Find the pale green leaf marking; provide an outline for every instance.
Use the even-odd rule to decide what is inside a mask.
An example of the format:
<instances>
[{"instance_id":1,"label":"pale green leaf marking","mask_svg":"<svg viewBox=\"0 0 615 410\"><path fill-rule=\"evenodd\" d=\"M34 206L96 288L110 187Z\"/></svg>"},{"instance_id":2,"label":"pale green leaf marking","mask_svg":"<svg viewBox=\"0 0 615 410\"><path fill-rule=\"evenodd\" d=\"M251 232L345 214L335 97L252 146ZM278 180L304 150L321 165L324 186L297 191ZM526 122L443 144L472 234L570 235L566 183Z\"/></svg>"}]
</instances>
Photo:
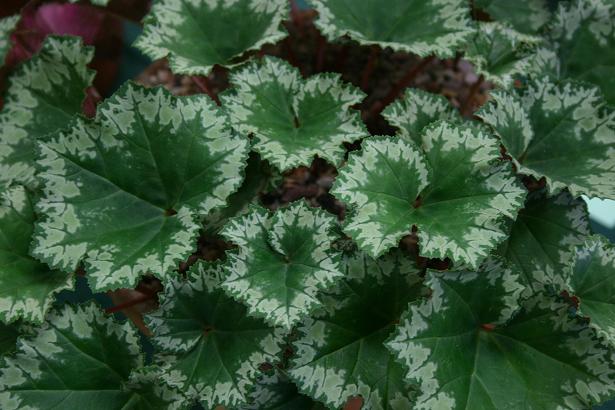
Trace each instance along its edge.
<instances>
[{"instance_id":1,"label":"pale green leaf marking","mask_svg":"<svg viewBox=\"0 0 615 410\"><path fill-rule=\"evenodd\" d=\"M327 38L334 40L346 35L359 43L369 45L375 44L383 48L389 47L396 51L410 52L423 57L433 54L443 57L451 57L463 44L472 32L467 1L461 0L388 0L385 8L380 0L347 1L343 0L310 0L318 14L316 25Z\"/></svg>"},{"instance_id":2,"label":"pale green leaf marking","mask_svg":"<svg viewBox=\"0 0 615 410\"><path fill-rule=\"evenodd\" d=\"M0 19L0 68L4 63L7 55L9 51L11 46L10 41L10 37L18 22L20 17L19 15L5 17Z\"/></svg>"},{"instance_id":3,"label":"pale green leaf marking","mask_svg":"<svg viewBox=\"0 0 615 410\"><path fill-rule=\"evenodd\" d=\"M42 322L47 311L54 298L55 293L73 286L73 275L54 270L30 256L29 251L35 219L33 208L33 195L29 193L22 187L16 186L4 192L0 198L0 321L7 323L20 319L30 322Z\"/></svg>"},{"instance_id":4,"label":"pale green leaf marking","mask_svg":"<svg viewBox=\"0 0 615 410\"><path fill-rule=\"evenodd\" d=\"M198 217L225 205L228 196L240 186L248 148L247 140L234 134L228 127L225 116L205 95L177 98L161 88L147 89L128 83L100 106L95 120L78 119L71 128L48 138L40 144L40 177L44 184L45 196L37 205L43 217L37 224L34 235L33 254L50 265L65 270L74 270L80 261L84 261L90 286L97 291L134 285L140 276L148 272L164 279L194 251L199 228Z\"/></svg>"},{"instance_id":5,"label":"pale green leaf marking","mask_svg":"<svg viewBox=\"0 0 615 410\"><path fill-rule=\"evenodd\" d=\"M268 57L260 61L251 63L239 72L231 74L231 81L237 88L222 96L223 104L229 113L233 126L243 133L254 135L253 148L281 171L303 165L309 166L315 156L323 158L333 164L340 164L345 153L343 142L352 142L369 135L361 120L360 113L350 107L361 102L365 96L360 90L350 85L343 83L339 75L329 74L319 74L303 80L298 70L282 60Z\"/></svg>"},{"instance_id":6,"label":"pale green leaf marking","mask_svg":"<svg viewBox=\"0 0 615 410\"><path fill-rule=\"evenodd\" d=\"M159 350L154 359L159 362L163 370L162 378L171 386L185 393L189 398L198 400L205 408L212 408L220 404L232 409L245 404L252 399L250 395L258 378L264 375L259 368L264 363L274 364L283 349L282 331L270 328L261 320L249 317L243 305L226 296L219 286L221 271L218 265L198 263L191 271L187 280L173 279L162 294L160 309L145 317L146 322L154 334L152 341Z\"/></svg>"},{"instance_id":7,"label":"pale green leaf marking","mask_svg":"<svg viewBox=\"0 0 615 410\"><path fill-rule=\"evenodd\" d=\"M24 63L9 77L4 106L0 112L0 185L7 185L13 181L32 187L37 186L38 182L35 177L35 149L37 140L49 134L66 127L74 116L82 112L82 105L85 95L85 89L90 86L95 73L87 68L94 54L94 48L84 47L80 39L71 37L52 37L47 38L38 54Z\"/></svg>"},{"instance_id":8,"label":"pale green leaf marking","mask_svg":"<svg viewBox=\"0 0 615 410\"><path fill-rule=\"evenodd\" d=\"M250 314L262 318L268 323L290 330L299 320L312 312L321 305L318 299L319 292L331 286L344 275L340 263L341 254L332 248L332 243L337 237L332 231L337 224L334 217L319 209L309 208L304 201L293 203L287 208L278 211L270 217L265 209L255 208L248 214L230 221L222 230L221 235L227 240L238 246L238 250L227 253L228 262L224 266L226 274L221 286L228 294L246 305Z\"/></svg>"},{"instance_id":9,"label":"pale green leaf marking","mask_svg":"<svg viewBox=\"0 0 615 410\"><path fill-rule=\"evenodd\" d=\"M276 42L287 35L281 27L282 20L287 17L289 3L285 0L159 0L154 4L150 13L145 19L144 31L134 44L153 60L168 57L171 70L176 73L208 75L214 65L230 67L236 65L239 58L249 51L260 49L264 44Z\"/></svg>"},{"instance_id":10,"label":"pale green leaf marking","mask_svg":"<svg viewBox=\"0 0 615 410\"><path fill-rule=\"evenodd\" d=\"M292 343L295 354L291 361L289 375L302 392L324 403L330 408L341 408L348 398L360 395L363 399L363 408L378 410L402 410L412 408L415 390L404 382L404 372L383 344L409 303L420 297L421 281L416 267L405 255L395 252L375 261L361 252L346 259L346 280L331 294L325 299L326 307L319 314L305 320L298 328L299 338Z\"/></svg>"},{"instance_id":11,"label":"pale green leaf marking","mask_svg":"<svg viewBox=\"0 0 615 410\"><path fill-rule=\"evenodd\" d=\"M285 376L281 372L277 372L270 376L266 376L257 384L255 389L252 394L253 400L250 405L243 406L239 410L324 410L323 406L315 402L310 398L298 392L297 387Z\"/></svg>"},{"instance_id":12,"label":"pale green leaf marking","mask_svg":"<svg viewBox=\"0 0 615 410\"><path fill-rule=\"evenodd\" d=\"M479 8L488 13L493 20L510 24L516 30L523 33L533 34L540 30L550 20L551 16L548 6L548 0L518 0L514 1L508 0L475 0L474 5Z\"/></svg>"}]
</instances>

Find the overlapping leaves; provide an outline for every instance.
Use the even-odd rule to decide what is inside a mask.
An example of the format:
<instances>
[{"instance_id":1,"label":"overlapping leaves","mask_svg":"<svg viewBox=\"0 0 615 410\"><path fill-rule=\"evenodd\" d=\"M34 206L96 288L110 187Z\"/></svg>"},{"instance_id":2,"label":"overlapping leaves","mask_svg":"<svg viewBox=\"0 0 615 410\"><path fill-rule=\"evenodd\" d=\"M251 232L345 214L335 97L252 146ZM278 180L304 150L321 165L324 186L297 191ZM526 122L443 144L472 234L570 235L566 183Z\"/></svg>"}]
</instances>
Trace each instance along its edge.
<instances>
[{"instance_id":1,"label":"overlapping leaves","mask_svg":"<svg viewBox=\"0 0 615 410\"><path fill-rule=\"evenodd\" d=\"M353 208L344 229L358 244L360 248L375 257L396 246L402 237L411 233L413 226L417 226L421 255L437 258L451 258L454 262L476 267L507 236L501 222L507 217L513 218L523 202L525 191L518 185L507 164L501 162L497 140L486 133L471 126L459 126L446 122L439 122L425 129L421 138L425 155L414 145L401 139L386 137L373 137L364 141L361 155L351 155L347 165L341 169L332 192Z\"/></svg>"},{"instance_id":2,"label":"overlapping leaves","mask_svg":"<svg viewBox=\"0 0 615 410\"><path fill-rule=\"evenodd\" d=\"M10 49L10 36L17 24L19 20L19 16L17 15L0 18L0 68L4 63L7 55Z\"/></svg>"},{"instance_id":3,"label":"overlapping leaves","mask_svg":"<svg viewBox=\"0 0 615 410\"><path fill-rule=\"evenodd\" d=\"M247 141L233 133L226 124L226 119L206 96L175 98L161 88L148 90L129 83L98 107L98 116L93 120L78 119L70 129L51 136L40 144L40 177L44 184L45 196L37 205L44 218L37 225L34 236L33 254L53 267L69 271L75 269L80 261L84 261L90 285L96 290L134 286L140 275L150 272L163 278L193 252L199 228L198 218L225 204L228 196L238 188L243 177L242 170L247 154Z\"/></svg>"}]
</instances>

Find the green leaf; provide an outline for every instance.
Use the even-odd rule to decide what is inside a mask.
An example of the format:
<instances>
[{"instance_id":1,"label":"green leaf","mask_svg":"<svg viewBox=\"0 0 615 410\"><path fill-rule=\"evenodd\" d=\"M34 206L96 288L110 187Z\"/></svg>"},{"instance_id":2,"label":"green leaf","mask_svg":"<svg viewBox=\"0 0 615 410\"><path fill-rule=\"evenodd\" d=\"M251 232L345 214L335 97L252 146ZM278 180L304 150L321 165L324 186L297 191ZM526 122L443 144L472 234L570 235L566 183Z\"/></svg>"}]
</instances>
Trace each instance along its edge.
<instances>
[{"instance_id":1,"label":"green leaf","mask_svg":"<svg viewBox=\"0 0 615 410\"><path fill-rule=\"evenodd\" d=\"M615 394L615 372L614 351L603 342L585 322L569 316L569 306L538 295L524 303L521 311L517 310L517 301L523 289L515 274L496 263L478 272L428 272L428 283L432 290L432 298L418 305L411 306L398 329L387 345L408 371L408 381L417 383L421 391L415 409L453 408L458 409L587 409Z\"/></svg>"},{"instance_id":2,"label":"green leaf","mask_svg":"<svg viewBox=\"0 0 615 410\"><path fill-rule=\"evenodd\" d=\"M310 0L319 14L315 24L328 39L333 40L346 35L362 44L370 45L375 44L383 48L389 47L396 51L410 52L423 57L433 54L443 57L452 57L472 32L467 1L461 0L389 0L384 8L380 0L366 0L351 2L344 0Z\"/></svg>"},{"instance_id":3,"label":"green leaf","mask_svg":"<svg viewBox=\"0 0 615 410\"><path fill-rule=\"evenodd\" d=\"M231 82L237 87L233 92L222 96L223 105L228 110L233 126L243 133L254 135L253 147L263 158L282 170L310 164L316 154L334 164L340 163L345 153L343 142L351 142L369 135L361 120L359 111L351 110L351 106L361 102L365 96L363 92L352 86L342 82L338 74L317 74L303 81L298 70L282 60L268 57L260 61L251 63L242 70L231 75Z\"/></svg>"},{"instance_id":4,"label":"green leaf","mask_svg":"<svg viewBox=\"0 0 615 410\"><path fill-rule=\"evenodd\" d=\"M508 238L499 249L499 253L520 273L524 284L532 291L542 290L546 287L554 287L554 291L562 290L567 278L566 272L574 256L574 246L582 244L590 233L589 217L585 201L573 198L568 192L564 191L552 197L548 197L546 190L534 191L529 195L524 208L520 211L512 227Z\"/></svg>"},{"instance_id":5,"label":"green leaf","mask_svg":"<svg viewBox=\"0 0 615 410\"><path fill-rule=\"evenodd\" d=\"M144 31L134 44L152 59L169 58L169 65L174 73L208 75L215 64L227 67L233 67L246 52L260 49L264 44L276 42L287 35L281 28L282 20L287 17L289 3L285 0L223 0L219 1L201 0L159 0L154 4L150 13L144 20Z\"/></svg>"},{"instance_id":6,"label":"green leaf","mask_svg":"<svg viewBox=\"0 0 615 410\"><path fill-rule=\"evenodd\" d=\"M140 397L125 387L131 370L143 364L136 332L128 322L121 324L104 315L97 305L92 303L74 308L66 304L61 310L50 313L46 322L31 335L20 339L17 352L14 356L6 356L0 360L0 407L4 410L49 408L80 409L118 409L145 408L134 405Z\"/></svg>"},{"instance_id":7,"label":"green leaf","mask_svg":"<svg viewBox=\"0 0 615 410\"><path fill-rule=\"evenodd\" d=\"M601 90L610 106L615 104L615 80L612 74L615 69L615 3L598 0L578 0L571 2L562 2L556 13L552 29L549 35L551 44L557 55L560 78L571 78L596 84Z\"/></svg>"},{"instance_id":8,"label":"green leaf","mask_svg":"<svg viewBox=\"0 0 615 410\"><path fill-rule=\"evenodd\" d=\"M19 323L5 324L0 321L0 357L13 352L16 348L17 340L21 333Z\"/></svg>"},{"instance_id":9,"label":"green leaf","mask_svg":"<svg viewBox=\"0 0 615 410\"><path fill-rule=\"evenodd\" d=\"M453 122L461 120L460 113L449 102L444 96L427 92L423 90L410 88L405 90L404 95L385 108L382 114L389 123L399 129L398 135L402 138L421 146L421 134L423 129L427 126L439 120L447 120Z\"/></svg>"},{"instance_id":10,"label":"green leaf","mask_svg":"<svg viewBox=\"0 0 615 410\"><path fill-rule=\"evenodd\" d=\"M17 186L4 192L1 197L0 204L0 322L8 323L20 319L30 322L42 322L46 313L52 302L56 292L73 287L73 275L52 270L46 265L31 257L29 251L35 219L33 208L33 198L23 187Z\"/></svg>"},{"instance_id":11,"label":"green leaf","mask_svg":"<svg viewBox=\"0 0 615 410\"><path fill-rule=\"evenodd\" d=\"M291 344L296 355L291 359L289 374L301 391L333 408L341 408L348 398L359 395L363 398L364 408L375 409L410 409L415 395L414 389L404 383L404 372L383 344L392 331L408 304L418 298L422 287L418 269L405 255L395 252L375 261L361 252L347 258L346 263L347 280L339 286L338 291L326 299L326 308L312 318L306 319L298 329L299 338Z\"/></svg>"},{"instance_id":12,"label":"green leaf","mask_svg":"<svg viewBox=\"0 0 615 410\"><path fill-rule=\"evenodd\" d=\"M134 402L127 408L138 410L181 410L194 409L189 400L177 390L165 384L162 380L162 369L156 366L148 366L137 369L132 372L126 385L127 389L135 393Z\"/></svg>"},{"instance_id":13,"label":"green leaf","mask_svg":"<svg viewBox=\"0 0 615 410\"><path fill-rule=\"evenodd\" d=\"M548 8L548 0L520 0L516 1L504 0L475 0L474 5L488 13L491 18L497 21L509 23L516 30L523 33L533 34L540 30L550 19L551 15Z\"/></svg>"},{"instance_id":14,"label":"green leaf","mask_svg":"<svg viewBox=\"0 0 615 410\"><path fill-rule=\"evenodd\" d=\"M580 300L580 315L589 317L591 326L595 328L608 339L611 344L615 344L615 248L605 238L598 236L593 236L576 249L576 256L571 265L571 273L569 281L569 290Z\"/></svg>"},{"instance_id":15,"label":"green leaf","mask_svg":"<svg viewBox=\"0 0 615 410\"><path fill-rule=\"evenodd\" d=\"M521 34L500 23L491 22L489 23L479 23L477 32L468 43L464 57L473 64L476 72L497 86L505 88L511 86L516 75L525 74L534 62L535 57L531 49L542 40L538 37Z\"/></svg>"},{"instance_id":16,"label":"green leaf","mask_svg":"<svg viewBox=\"0 0 615 410\"><path fill-rule=\"evenodd\" d=\"M82 112L82 103L85 97L85 89L90 86L95 73L87 68L94 54L94 48L84 47L80 39L71 37L51 37L47 38L38 54L24 63L8 80L9 85L5 99L5 104L0 114L0 185L7 185L13 181L32 187L38 185L35 176L35 148L37 139L66 127L74 116Z\"/></svg>"},{"instance_id":17,"label":"green leaf","mask_svg":"<svg viewBox=\"0 0 615 410\"><path fill-rule=\"evenodd\" d=\"M218 265L200 262L192 269L187 280L176 279L170 282L162 295L160 309L146 317L146 322L154 334L152 341L160 351L154 359L161 363L163 371L162 377L170 385L186 393L189 398L196 399L207 408L222 405L232 408L245 404L251 399L250 395L258 378L263 374L259 367L265 363L273 364L281 353L283 345L282 331L270 328L259 319L249 317L243 305L226 296L220 288L221 270Z\"/></svg>"},{"instance_id":18,"label":"green leaf","mask_svg":"<svg viewBox=\"0 0 615 410\"><path fill-rule=\"evenodd\" d=\"M334 216L328 214L322 210L308 207L305 201L298 201L270 216L265 209L255 207L246 215L233 220L222 230L221 235L227 240L238 246L238 251L228 253L228 261L224 266L226 274L221 286L229 295L246 305L250 314L262 318L271 325L290 329L300 320L322 304L318 300L318 293L333 284L343 276L341 264L341 253L330 246L338 238L332 231L337 224Z\"/></svg>"},{"instance_id":19,"label":"green leaf","mask_svg":"<svg viewBox=\"0 0 615 410\"><path fill-rule=\"evenodd\" d=\"M506 163L500 160L498 141L474 126L459 126L444 122L439 122L426 128L422 136L424 155L413 145L403 140L389 137L374 137L364 140L362 154L351 154L347 166L342 168L331 192L352 207L344 229L358 244L361 249L376 257L396 246L402 237L411 233L413 226L417 226L421 255L432 258L451 258L453 262L476 267L506 236L502 222L505 217L513 218L523 202L525 192L515 179Z\"/></svg>"},{"instance_id":20,"label":"green leaf","mask_svg":"<svg viewBox=\"0 0 615 410\"><path fill-rule=\"evenodd\" d=\"M249 405L240 408L242 410L324 410L323 406L315 402L310 398L298 392L297 387L284 376L280 374L273 374L275 375L265 377L258 384L253 394L253 402Z\"/></svg>"},{"instance_id":21,"label":"green leaf","mask_svg":"<svg viewBox=\"0 0 615 410\"><path fill-rule=\"evenodd\" d=\"M537 179L545 177L549 192L553 194L567 187L575 198L584 193L590 197L615 198L615 114L615 110L607 106L597 87L566 81L555 83L545 77L530 83L518 96L513 94L493 93L493 100L476 114L494 128L508 152L512 157L519 173L533 176Z\"/></svg>"},{"instance_id":22,"label":"green leaf","mask_svg":"<svg viewBox=\"0 0 615 410\"><path fill-rule=\"evenodd\" d=\"M207 96L175 97L162 88L148 89L129 83L98 107L98 116L93 120L78 119L71 128L48 138L40 146L40 177L45 185L45 196L37 205L43 217L37 224L34 236L33 255L52 266L65 270L74 270L80 261L84 260L89 282L95 291L134 286L141 275L151 273L165 280L181 260L185 259L194 251L199 228L198 217L226 204L227 197L239 187L248 149L246 140L236 135L228 128L225 117Z\"/></svg>"},{"instance_id":23,"label":"green leaf","mask_svg":"<svg viewBox=\"0 0 615 410\"><path fill-rule=\"evenodd\" d=\"M10 41L10 37L18 22L20 18L19 14L2 18L0 18L0 67L3 65L10 49L11 45Z\"/></svg>"}]
</instances>

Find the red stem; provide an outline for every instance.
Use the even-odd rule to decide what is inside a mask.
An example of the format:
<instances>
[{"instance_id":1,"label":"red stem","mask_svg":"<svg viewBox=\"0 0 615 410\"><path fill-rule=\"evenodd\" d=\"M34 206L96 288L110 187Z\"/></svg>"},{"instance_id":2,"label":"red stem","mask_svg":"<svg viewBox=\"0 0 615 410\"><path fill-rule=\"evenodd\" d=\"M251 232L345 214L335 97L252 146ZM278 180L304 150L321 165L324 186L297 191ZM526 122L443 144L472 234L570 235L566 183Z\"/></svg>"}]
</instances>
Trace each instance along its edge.
<instances>
[{"instance_id":1,"label":"red stem","mask_svg":"<svg viewBox=\"0 0 615 410\"><path fill-rule=\"evenodd\" d=\"M104 310L107 313L115 313L121 311L139 304L152 299L156 296L156 292L151 294L142 294L144 295L134 299L121 304L110 307Z\"/></svg>"},{"instance_id":2,"label":"red stem","mask_svg":"<svg viewBox=\"0 0 615 410\"><path fill-rule=\"evenodd\" d=\"M374 68L376 58L378 57L380 49L376 46L372 46L368 60L362 74L361 88L366 91L369 85L370 78Z\"/></svg>"},{"instance_id":3,"label":"red stem","mask_svg":"<svg viewBox=\"0 0 615 410\"><path fill-rule=\"evenodd\" d=\"M217 105L221 105L221 103L218 97L211 89L211 85L210 85L208 77L203 76L203 77L196 76L192 76L192 79L199 88L200 89L216 102Z\"/></svg>"},{"instance_id":4,"label":"red stem","mask_svg":"<svg viewBox=\"0 0 615 410\"><path fill-rule=\"evenodd\" d=\"M462 114L467 115L471 114L472 110L472 103L476 95L484 81L483 75L480 75L478 79L471 87L468 96L465 101L461 109Z\"/></svg>"}]
</instances>

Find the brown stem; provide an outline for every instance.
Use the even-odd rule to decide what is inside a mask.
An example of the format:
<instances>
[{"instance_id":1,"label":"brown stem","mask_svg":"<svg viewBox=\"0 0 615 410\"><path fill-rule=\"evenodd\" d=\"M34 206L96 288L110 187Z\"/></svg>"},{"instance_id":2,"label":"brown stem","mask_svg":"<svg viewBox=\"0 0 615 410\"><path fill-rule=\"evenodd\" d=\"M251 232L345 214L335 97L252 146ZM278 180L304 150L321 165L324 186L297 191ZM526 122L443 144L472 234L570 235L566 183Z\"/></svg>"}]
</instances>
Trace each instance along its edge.
<instances>
[{"instance_id":1,"label":"brown stem","mask_svg":"<svg viewBox=\"0 0 615 410\"><path fill-rule=\"evenodd\" d=\"M152 299L157 296L155 292L150 294L145 294L129 301L105 309L105 313L115 313L129 308L137 305L144 302Z\"/></svg>"},{"instance_id":2,"label":"brown stem","mask_svg":"<svg viewBox=\"0 0 615 410\"><path fill-rule=\"evenodd\" d=\"M362 74L361 88L366 91L368 87L371 75L374 69L375 61L379 54L379 47L375 46L372 46L368 59Z\"/></svg>"},{"instance_id":3,"label":"brown stem","mask_svg":"<svg viewBox=\"0 0 615 410\"><path fill-rule=\"evenodd\" d=\"M217 105L222 105L216 93L213 92L210 85L208 77L204 76L201 77L197 76L192 76L192 79L202 92L206 93L207 95L215 101Z\"/></svg>"},{"instance_id":4,"label":"brown stem","mask_svg":"<svg viewBox=\"0 0 615 410\"><path fill-rule=\"evenodd\" d=\"M320 72L323 70L325 58L326 44L326 39L324 36L320 36L318 40L318 45L317 49L316 58L315 70L316 72Z\"/></svg>"},{"instance_id":5,"label":"brown stem","mask_svg":"<svg viewBox=\"0 0 615 410\"><path fill-rule=\"evenodd\" d=\"M384 99L375 103L370 110L370 114L373 115L379 114L384 108L394 101L403 90L411 84L411 83L424 68L434 60L434 56L431 56L424 59L418 64L411 68L391 89Z\"/></svg>"},{"instance_id":6,"label":"brown stem","mask_svg":"<svg viewBox=\"0 0 615 410\"><path fill-rule=\"evenodd\" d=\"M484 76L480 75L478 79L471 87L467 97L462 106L461 111L463 115L467 115L471 114L472 110L472 104L477 92L480 90L480 86L484 83Z\"/></svg>"}]
</instances>

